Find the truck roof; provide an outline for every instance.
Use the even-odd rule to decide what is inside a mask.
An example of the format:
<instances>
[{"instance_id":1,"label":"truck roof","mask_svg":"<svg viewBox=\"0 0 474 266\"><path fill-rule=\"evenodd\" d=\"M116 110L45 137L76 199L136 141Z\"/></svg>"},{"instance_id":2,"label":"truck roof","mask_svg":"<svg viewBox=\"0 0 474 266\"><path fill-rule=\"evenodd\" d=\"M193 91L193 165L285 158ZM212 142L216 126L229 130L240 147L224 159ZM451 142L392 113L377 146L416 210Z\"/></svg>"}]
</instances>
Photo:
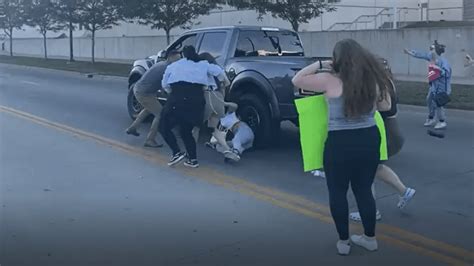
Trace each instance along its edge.
<instances>
[{"instance_id":1,"label":"truck roof","mask_svg":"<svg viewBox=\"0 0 474 266\"><path fill-rule=\"evenodd\" d=\"M226 30L232 30L236 29L243 30L265 30L284 31L288 31L289 29L280 28L276 27L264 26L236 25L234 26L228 26L208 27L195 29L187 31L186 33L194 32L207 31Z\"/></svg>"}]
</instances>

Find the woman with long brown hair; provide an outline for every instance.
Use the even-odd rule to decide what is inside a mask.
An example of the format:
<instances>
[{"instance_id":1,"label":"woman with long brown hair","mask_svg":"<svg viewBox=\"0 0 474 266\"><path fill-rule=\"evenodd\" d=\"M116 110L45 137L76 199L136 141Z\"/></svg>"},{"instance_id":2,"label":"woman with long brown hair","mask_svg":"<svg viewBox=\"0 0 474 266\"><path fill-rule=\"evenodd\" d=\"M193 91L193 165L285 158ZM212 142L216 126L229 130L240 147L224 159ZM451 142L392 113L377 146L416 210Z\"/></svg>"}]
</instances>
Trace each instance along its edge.
<instances>
[{"instance_id":1,"label":"woman with long brown hair","mask_svg":"<svg viewBox=\"0 0 474 266\"><path fill-rule=\"evenodd\" d=\"M382 111L390 109L390 98L388 94L389 78L384 68L374 56L355 41L350 38L337 43L334 48L332 61L317 62L305 68L296 74L293 80L295 86L304 90L319 92L323 92L327 99L329 108L328 137L326 141L324 155L324 169L326 174L331 213L335 222L339 237L337 248L339 254L346 255L350 253L349 230L349 216L347 193L350 184L356 199L361 216L364 229L364 235L354 235L350 238L354 244L359 245L371 251L377 250L378 246L375 236L376 212L375 202L371 190L376 170L380 160L380 135L374 117L374 113L377 109ZM330 68L331 72L317 73L319 69Z\"/></svg>"}]
</instances>

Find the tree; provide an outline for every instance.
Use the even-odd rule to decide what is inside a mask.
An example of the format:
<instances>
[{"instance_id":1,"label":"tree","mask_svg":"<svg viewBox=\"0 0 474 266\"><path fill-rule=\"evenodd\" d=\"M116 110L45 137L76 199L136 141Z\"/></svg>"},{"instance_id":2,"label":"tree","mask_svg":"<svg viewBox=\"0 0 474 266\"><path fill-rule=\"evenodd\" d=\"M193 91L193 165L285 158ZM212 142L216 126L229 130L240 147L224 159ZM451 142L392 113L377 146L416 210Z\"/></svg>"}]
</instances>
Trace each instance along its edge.
<instances>
[{"instance_id":1,"label":"tree","mask_svg":"<svg viewBox=\"0 0 474 266\"><path fill-rule=\"evenodd\" d=\"M153 29L163 29L166 34L168 45L170 42L170 34L171 30L177 27L186 28L190 28L193 24L193 20L199 17L199 16L208 14L213 9L219 8L219 4L226 1L210 0L151 0L131 1L123 0L122 9L124 16L131 19L138 19L138 23L144 25L149 25Z\"/></svg>"},{"instance_id":2,"label":"tree","mask_svg":"<svg viewBox=\"0 0 474 266\"><path fill-rule=\"evenodd\" d=\"M108 0L81 0L79 7L79 17L81 22L84 26L86 30L90 31L92 35L91 37L92 41L92 63L95 63L95 35L96 31L101 30L109 29L115 25L119 25L118 21L121 20L122 17L118 7L118 1Z\"/></svg>"},{"instance_id":3,"label":"tree","mask_svg":"<svg viewBox=\"0 0 474 266\"><path fill-rule=\"evenodd\" d=\"M329 5L328 1L320 0L232 0L228 1L229 5L236 7L239 9L254 9L258 12L260 16L270 13L275 18L280 18L290 23L294 31L298 31L300 24L307 23L312 19L318 17L325 12L331 12L335 10L334 6Z\"/></svg>"},{"instance_id":4,"label":"tree","mask_svg":"<svg viewBox=\"0 0 474 266\"><path fill-rule=\"evenodd\" d=\"M27 8L27 24L34 27L38 27L38 30L43 37L44 53L45 59L48 59L47 52L47 32L51 31L55 32L64 28L64 26L58 24L56 14L56 10L51 0L29 0Z\"/></svg>"},{"instance_id":5,"label":"tree","mask_svg":"<svg viewBox=\"0 0 474 266\"><path fill-rule=\"evenodd\" d=\"M3 0L0 4L2 8L4 14L0 18L0 28L4 30L5 34L9 37L10 45L10 56L13 56L13 31L16 29L21 29L25 22L24 2L20 0Z\"/></svg>"},{"instance_id":6,"label":"tree","mask_svg":"<svg viewBox=\"0 0 474 266\"><path fill-rule=\"evenodd\" d=\"M68 28L69 32L70 56L70 61L72 62L74 61L73 32L75 29L75 23L78 23L79 19L79 15L77 7L79 3L79 0L55 0L54 5L56 10L56 14L58 21Z\"/></svg>"}]
</instances>

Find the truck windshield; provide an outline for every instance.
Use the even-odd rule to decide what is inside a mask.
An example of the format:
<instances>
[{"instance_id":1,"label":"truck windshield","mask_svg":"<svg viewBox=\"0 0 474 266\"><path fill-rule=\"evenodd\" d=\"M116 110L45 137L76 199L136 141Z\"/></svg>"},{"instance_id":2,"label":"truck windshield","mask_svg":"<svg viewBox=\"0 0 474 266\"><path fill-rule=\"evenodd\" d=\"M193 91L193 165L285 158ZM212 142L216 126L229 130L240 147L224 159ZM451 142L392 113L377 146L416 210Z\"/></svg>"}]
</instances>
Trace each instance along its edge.
<instances>
[{"instance_id":1,"label":"truck windshield","mask_svg":"<svg viewBox=\"0 0 474 266\"><path fill-rule=\"evenodd\" d=\"M236 50L234 57L241 57L264 56L304 56L303 48L300 40L297 34L291 31L274 31L252 30L240 32Z\"/></svg>"}]
</instances>

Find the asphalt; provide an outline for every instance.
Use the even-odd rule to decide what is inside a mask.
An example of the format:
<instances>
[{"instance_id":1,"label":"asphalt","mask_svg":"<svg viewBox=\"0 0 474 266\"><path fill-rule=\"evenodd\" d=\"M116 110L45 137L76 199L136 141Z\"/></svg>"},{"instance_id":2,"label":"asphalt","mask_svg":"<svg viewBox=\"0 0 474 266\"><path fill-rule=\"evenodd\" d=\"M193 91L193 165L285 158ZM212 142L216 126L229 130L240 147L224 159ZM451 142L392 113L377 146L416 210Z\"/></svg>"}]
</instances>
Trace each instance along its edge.
<instances>
[{"instance_id":1,"label":"asphalt","mask_svg":"<svg viewBox=\"0 0 474 266\"><path fill-rule=\"evenodd\" d=\"M170 169L163 164L169 155L168 148L156 150L142 148L144 137L134 138L123 133L130 122L126 108L127 83L122 78L90 78L74 73L0 65L0 203L0 265L315 265L351 264L358 265L415 265L472 264L474 259L474 195L474 119L474 112L448 110L449 128L444 139L429 137L424 127L425 109L401 105L399 119L406 141L403 151L388 163L408 186L418 189L415 198L403 212L395 207L398 197L391 188L379 182L377 186L377 206L384 216L378 227L380 250L372 254L355 247L350 257L337 257L334 245L337 237L327 209L328 197L324 180L302 172L297 128L285 122L279 145L267 150L258 150L246 153L238 165L224 164L221 156L199 145L200 170L190 171L182 168ZM352 210L356 208L353 197L349 195ZM145 135L148 124L139 130Z\"/></svg>"}]
</instances>

